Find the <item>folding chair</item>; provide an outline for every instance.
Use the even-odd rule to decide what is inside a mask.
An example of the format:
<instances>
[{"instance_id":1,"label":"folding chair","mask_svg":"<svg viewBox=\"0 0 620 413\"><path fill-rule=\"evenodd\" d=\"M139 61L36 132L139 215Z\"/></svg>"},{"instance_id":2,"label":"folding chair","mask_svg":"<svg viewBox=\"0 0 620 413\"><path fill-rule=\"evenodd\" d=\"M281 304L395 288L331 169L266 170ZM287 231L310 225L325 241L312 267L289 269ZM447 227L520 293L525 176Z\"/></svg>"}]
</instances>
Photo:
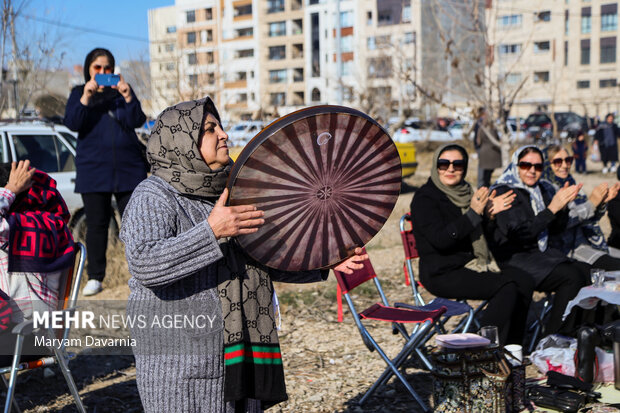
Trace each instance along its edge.
<instances>
[{"instance_id":1,"label":"folding chair","mask_svg":"<svg viewBox=\"0 0 620 413\"><path fill-rule=\"evenodd\" d=\"M372 266L368 258L364 263L364 269L356 270L352 274L348 275L338 271L334 271L340 288L345 298L364 343L371 352L376 350L386 363L387 367L379 378L360 400L360 404L364 403L373 393L386 383L393 376L397 377L425 412L431 411L418 394L407 381L399 369L406 360L412 355L420 356L419 347L423 344L422 339L440 318L446 310L444 306L433 311L426 311L392 307L390 306ZM366 328L363 321L368 319L393 323L407 339L401 351L392 360L388 357ZM372 279L382 300L358 313L350 293L353 289ZM419 327L409 335L404 325L406 323L415 324Z\"/></svg>"},{"instance_id":2,"label":"folding chair","mask_svg":"<svg viewBox=\"0 0 620 413\"><path fill-rule=\"evenodd\" d=\"M472 323L478 323L475 319L476 314L486 305L486 301L474 310L465 300L459 301L438 297L426 304L420 292L418 287L422 286L420 282L415 279L413 265L413 259L419 257L413 232L412 220L409 212L401 217L399 224L400 230L405 256L405 265L404 267L406 284L411 286L414 299L415 305L403 303L396 303L394 306L428 311L445 306L446 311L440 322L436 324L436 328L429 332L428 336L424 341L428 340L437 332L444 334L446 333L445 325L450 317L462 315L466 315L452 331L454 333L459 331L464 332L468 331Z\"/></svg>"},{"instance_id":3,"label":"folding chair","mask_svg":"<svg viewBox=\"0 0 620 413\"><path fill-rule=\"evenodd\" d=\"M551 294L547 294L541 301L543 301L543 307L539 313L535 315L535 319L532 323L528 328L527 333L530 334L530 340L527 349L528 354L532 353L532 352L540 337L539 337L543 329L544 322L552 307L553 306L552 299L553 298Z\"/></svg>"},{"instance_id":4,"label":"folding chair","mask_svg":"<svg viewBox=\"0 0 620 413\"><path fill-rule=\"evenodd\" d=\"M70 333L70 324L68 323L60 330L55 331L50 328L47 332L52 336L63 339L60 348L52 346L53 355L29 362L20 362L25 337L33 333L34 327L32 320L26 320L13 328L12 333L17 335L12 365L0 368L0 376L8 390L4 408L4 413L10 413L12 403L17 412L21 412L14 398L17 375L19 371L49 366L58 363L77 406L78 411L82 413L86 412L68 366L68 361L76 356L73 353L68 353L64 345ZM73 313L75 309L84 267L86 252L84 245L77 243L73 264L62 273L57 310ZM9 372L10 376L7 384L5 376ZM77 259L79 250L79 262Z\"/></svg>"}]
</instances>

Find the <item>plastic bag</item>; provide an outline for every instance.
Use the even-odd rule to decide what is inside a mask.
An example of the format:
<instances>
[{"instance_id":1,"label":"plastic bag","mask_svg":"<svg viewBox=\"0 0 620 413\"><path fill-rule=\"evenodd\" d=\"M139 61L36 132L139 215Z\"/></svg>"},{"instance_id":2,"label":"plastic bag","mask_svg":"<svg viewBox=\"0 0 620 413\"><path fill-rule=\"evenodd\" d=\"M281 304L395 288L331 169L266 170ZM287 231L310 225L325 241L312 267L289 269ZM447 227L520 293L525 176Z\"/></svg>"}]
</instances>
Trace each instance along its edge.
<instances>
[{"instance_id":1,"label":"plastic bag","mask_svg":"<svg viewBox=\"0 0 620 413\"><path fill-rule=\"evenodd\" d=\"M535 366L545 375L548 370L556 371L563 374L571 376L575 376L575 367L574 358L577 347L577 339L557 335L551 335L542 339L538 344L535 351L530 354L530 359Z\"/></svg>"},{"instance_id":2,"label":"plastic bag","mask_svg":"<svg viewBox=\"0 0 620 413\"><path fill-rule=\"evenodd\" d=\"M590 160L594 162L600 162L601 158L598 143L597 141L594 141L592 147L590 155Z\"/></svg>"},{"instance_id":3,"label":"plastic bag","mask_svg":"<svg viewBox=\"0 0 620 413\"><path fill-rule=\"evenodd\" d=\"M598 347L595 348L597 358L598 368L598 373L594 381L597 382L614 382L614 356L613 352L608 352Z\"/></svg>"}]
</instances>

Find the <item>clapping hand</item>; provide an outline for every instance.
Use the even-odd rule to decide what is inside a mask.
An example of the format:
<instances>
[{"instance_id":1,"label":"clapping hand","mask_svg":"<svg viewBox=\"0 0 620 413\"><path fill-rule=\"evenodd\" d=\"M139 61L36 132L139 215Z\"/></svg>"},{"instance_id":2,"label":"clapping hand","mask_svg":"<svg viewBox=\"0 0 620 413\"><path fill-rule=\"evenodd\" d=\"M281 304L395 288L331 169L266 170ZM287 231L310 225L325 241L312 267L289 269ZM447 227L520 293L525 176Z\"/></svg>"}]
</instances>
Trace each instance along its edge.
<instances>
[{"instance_id":1,"label":"clapping hand","mask_svg":"<svg viewBox=\"0 0 620 413\"><path fill-rule=\"evenodd\" d=\"M613 199L615 199L618 194L620 190L620 182L617 182L611 186L608 191L607 196L603 202L607 203Z\"/></svg>"},{"instance_id":2,"label":"clapping hand","mask_svg":"<svg viewBox=\"0 0 620 413\"><path fill-rule=\"evenodd\" d=\"M603 202L607 199L609 193L609 189L608 184L604 182L600 184L596 187L594 189L588 198L592 205L596 208ZM617 190L616 193L617 195Z\"/></svg>"},{"instance_id":3,"label":"clapping hand","mask_svg":"<svg viewBox=\"0 0 620 413\"><path fill-rule=\"evenodd\" d=\"M489 196L489 199L486 206L486 214L490 219L494 219L497 214L511 208L512 204L516 197L516 195L513 190L510 190L502 194L503 195L496 196L496 192L494 189Z\"/></svg>"},{"instance_id":4,"label":"clapping hand","mask_svg":"<svg viewBox=\"0 0 620 413\"><path fill-rule=\"evenodd\" d=\"M482 187L478 189L474 193L470 202L470 208L479 215L483 214L489 198L489 191L487 187Z\"/></svg>"},{"instance_id":5,"label":"clapping hand","mask_svg":"<svg viewBox=\"0 0 620 413\"><path fill-rule=\"evenodd\" d=\"M569 185L567 181L564 186L557 191L552 200L548 206L548 208L551 212L555 214L575 199L578 193L582 186L582 184Z\"/></svg>"}]
</instances>

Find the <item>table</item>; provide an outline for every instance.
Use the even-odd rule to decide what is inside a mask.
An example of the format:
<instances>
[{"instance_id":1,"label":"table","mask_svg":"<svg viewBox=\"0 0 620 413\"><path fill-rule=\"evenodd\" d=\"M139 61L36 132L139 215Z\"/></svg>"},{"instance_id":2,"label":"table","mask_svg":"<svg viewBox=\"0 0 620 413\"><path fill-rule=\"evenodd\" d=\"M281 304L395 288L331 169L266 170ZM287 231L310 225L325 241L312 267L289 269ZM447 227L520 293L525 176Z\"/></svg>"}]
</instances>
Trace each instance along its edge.
<instances>
[{"instance_id":1,"label":"table","mask_svg":"<svg viewBox=\"0 0 620 413\"><path fill-rule=\"evenodd\" d=\"M593 309L601 301L606 303L620 305L620 293L619 289L613 290L603 287L586 286L581 289L574 299L568 303L563 316L563 320L567 317L571 310L575 306L579 306L585 309Z\"/></svg>"}]
</instances>

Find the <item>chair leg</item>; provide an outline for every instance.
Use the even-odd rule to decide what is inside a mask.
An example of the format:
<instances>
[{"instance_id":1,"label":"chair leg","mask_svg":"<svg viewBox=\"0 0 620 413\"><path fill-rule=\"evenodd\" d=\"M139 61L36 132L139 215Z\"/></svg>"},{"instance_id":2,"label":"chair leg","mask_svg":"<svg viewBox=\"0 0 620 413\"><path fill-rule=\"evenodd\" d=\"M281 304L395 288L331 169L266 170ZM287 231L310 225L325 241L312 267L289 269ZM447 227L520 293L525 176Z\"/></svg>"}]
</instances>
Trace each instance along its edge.
<instances>
[{"instance_id":1,"label":"chair leg","mask_svg":"<svg viewBox=\"0 0 620 413\"><path fill-rule=\"evenodd\" d=\"M54 352L60 368L64 376L71 393L75 401L77 408L80 413L86 413L85 407L82 402L76 385L69 369L67 361L65 357L64 351L62 352L54 346L53 348Z\"/></svg>"},{"instance_id":2,"label":"chair leg","mask_svg":"<svg viewBox=\"0 0 620 413\"><path fill-rule=\"evenodd\" d=\"M16 413L22 413L22 412L16 400L14 398L13 401L13 408ZM8 390L9 385L6 379L4 374L0 374L0 376L2 379L3 384L4 384L6 389Z\"/></svg>"},{"instance_id":3,"label":"chair leg","mask_svg":"<svg viewBox=\"0 0 620 413\"><path fill-rule=\"evenodd\" d=\"M399 365L407 358L411 352L420 342L420 338L424 336L424 332L421 332L417 339L413 339L408 343L405 346L397 356L392 360L385 354L379 346L369 334L366 335L379 354L384 360L388 366L377 381L373 385L364 395L360 400L360 404L362 404L379 388L386 383L392 375L396 376L406 388L416 401L422 408L426 412L432 412L432 409L430 409L416 391L412 387L398 369Z\"/></svg>"},{"instance_id":4,"label":"chair leg","mask_svg":"<svg viewBox=\"0 0 620 413\"><path fill-rule=\"evenodd\" d=\"M7 395L4 408L4 413L10 413L14 395L19 364L23 347L24 336L20 334L17 335L15 350L11 367L9 382L7 388Z\"/></svg>"}]
</instances>

